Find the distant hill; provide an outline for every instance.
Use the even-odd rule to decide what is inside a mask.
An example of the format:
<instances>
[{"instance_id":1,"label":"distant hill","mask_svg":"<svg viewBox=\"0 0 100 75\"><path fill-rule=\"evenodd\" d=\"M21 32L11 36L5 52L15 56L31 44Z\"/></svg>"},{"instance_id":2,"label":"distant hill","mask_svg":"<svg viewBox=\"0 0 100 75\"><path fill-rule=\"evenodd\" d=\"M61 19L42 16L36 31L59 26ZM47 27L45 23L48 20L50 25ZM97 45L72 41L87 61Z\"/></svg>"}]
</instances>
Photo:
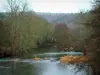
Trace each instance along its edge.
<instances>
[{"instance_id":1,"label":"distant hill","mask_svg":"<svg viewBox=\"0 0 100 75\"><path fill-rule=\"evenodd\" d=\"M77 19L78 13L73 13L75 14L71 13L41 13L39 12L35 14L37 14L37 15L45 19L49 22L53 24L62 23L68 24L66 25L70 28L72 28L70 29L77 27L75 26L75 22Z\"/></svg>"},{"instance_id":2,"label":"distant hill","mask_svg":"<svg viewBox=\"0 0 100 75\"><path fill-rule=\"evenodd\" d=\"M37 14L37 16L38 16L45 19L46 20L50 23L55 24L55 25L59 23L63 23L67 24L68 28L73 29L77 28L76 27L76 26L75 22L79 19L77 19L78 13L50 13L36 12L32 12L30 13ZM8 13L0 13L0 19L3 19L7 14ZM29 13L29 12L28 11L28 13Z\"/></svg>"}]
</instances>

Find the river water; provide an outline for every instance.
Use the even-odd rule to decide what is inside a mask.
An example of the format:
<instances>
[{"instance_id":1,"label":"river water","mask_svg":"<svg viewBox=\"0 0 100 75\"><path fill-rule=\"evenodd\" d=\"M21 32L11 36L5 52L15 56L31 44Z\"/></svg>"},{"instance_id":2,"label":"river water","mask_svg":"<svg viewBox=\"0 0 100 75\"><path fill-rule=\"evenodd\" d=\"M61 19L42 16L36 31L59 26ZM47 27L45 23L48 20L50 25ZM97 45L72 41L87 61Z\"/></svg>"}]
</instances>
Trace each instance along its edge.
<instances>
[{"instance_id":1,"label":"river water","mask_svg":"<svg viewBox=\"0 0 100 75\"><path fill-rule=\"evenodd\" d=\"M60 53L46 53L38 54L34 55L37 56L41 58L41 60L36 61L32 59L17 59L19 58L11 59L12 58L6 59L0 59L0 75L91 75L90 72L89 67L85 64L66 64L60 63L59 58L60 57L64 55L82 55L82 53L71 52L67 53L69 52L64 52ZM49 60L45 60L42 58L47 57L48 59Z\"/></svg>"}]
</instances>

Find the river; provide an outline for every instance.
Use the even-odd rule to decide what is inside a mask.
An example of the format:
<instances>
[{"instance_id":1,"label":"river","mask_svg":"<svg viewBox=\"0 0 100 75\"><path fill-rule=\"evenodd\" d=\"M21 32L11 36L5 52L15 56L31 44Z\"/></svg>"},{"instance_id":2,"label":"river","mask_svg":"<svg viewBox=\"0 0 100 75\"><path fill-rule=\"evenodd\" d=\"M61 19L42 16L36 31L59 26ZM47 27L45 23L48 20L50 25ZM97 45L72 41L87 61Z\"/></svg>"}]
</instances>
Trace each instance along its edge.
<instances>
[{"instance_id":1,"label":"river","mask_svg":"<svg viewBox=\"0 0 100 75\"><path fill-rule=\"evenodd\" d=\"M66 64L60 63L59 58L60 57L64 55L82 55L82 53L78 52L61 52L59 53L46 53L38 54L34 55L37 56L41 58L41 60L36 61L32 59L26 59L12 58L14 59L8 58L4 59L0 59L0 75L91 75L90 72L90 71L89 67L85 64ZM42 58L47 57L48 59L49 60L45 60Z\"/></svg>"}]
</instances>

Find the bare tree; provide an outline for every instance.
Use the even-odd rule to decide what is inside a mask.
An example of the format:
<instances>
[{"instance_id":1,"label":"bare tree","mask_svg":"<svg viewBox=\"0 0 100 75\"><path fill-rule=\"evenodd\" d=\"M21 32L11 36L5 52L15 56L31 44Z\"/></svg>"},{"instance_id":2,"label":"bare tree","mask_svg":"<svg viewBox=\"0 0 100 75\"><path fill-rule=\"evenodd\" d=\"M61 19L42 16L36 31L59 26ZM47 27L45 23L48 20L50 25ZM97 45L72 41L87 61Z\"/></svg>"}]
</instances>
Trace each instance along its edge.
<instances>
[{"instance_id":1,"label":"bare tree","mask_svg":"<svg viewBox=\"0 0 100 75\"><path fill-rule=\"evenodd\" d=\"M22 18L24 12L27 10L27 3L19 3L19 0L7 0L7 5L10 13L8 19L7 18L8 22L8 23L10 26L10 34L11 46L12 54L15 55L16 54L16 50L18 47L18 46L20 39L21 35L20 34L20 28L21 20L19 19L21 15Z\"/></svg>"}]
</instances>

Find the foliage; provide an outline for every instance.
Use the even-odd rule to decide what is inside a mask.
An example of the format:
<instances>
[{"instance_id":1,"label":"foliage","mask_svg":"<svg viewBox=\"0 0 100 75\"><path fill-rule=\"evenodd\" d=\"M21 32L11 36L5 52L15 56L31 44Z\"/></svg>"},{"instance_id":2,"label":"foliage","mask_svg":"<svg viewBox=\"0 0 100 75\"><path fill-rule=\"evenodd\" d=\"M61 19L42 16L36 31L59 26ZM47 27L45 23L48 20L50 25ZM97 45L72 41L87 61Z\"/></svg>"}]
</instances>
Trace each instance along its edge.
<instances>
[{"instance_id":1,"label":"foliage","mask_svg":"<svg viewBox=\"0 0 100 75\"><path fill-rule=\"evenodd\" d=\"M93 75L100 75L100 59L98 58L100 55L100 1L99 0L95 0L93 9L89 12L90 16L88 20L86 21L85 25L93 30L91 31L90 35L91 34L85 41L86 49L87 49L90 62L89 63L91 66L93 70Z\"/></svg>"},{"instance_id":2,"label":"foliage","mask_svg":"<svg viewBox=\"0 0 100 75\"><path fill-rule=\"evenodd\" d=\"M92 28L87 26L86 24L85 26L87 20L88 21L90 18L91 14L88 12L82 12L78 13L78 14L76 18L78 19L75 21L76 28L72 30L73 35L75 35L77 39L76 38L75 46L76 44L76 49L82 50L83 51L84 50L84 46L85 40L86 39L91 35Z\"/></svg>"},{"instance_id":3,"label":"foliage","mask_svg":"<svg viewBox=\"0 0 100 75\"><path fill-rule=\"evenodd\" d=\"M52 37L48 37L48 35L46 36L41 40L37 41L37 48L50 48L55 46L55 41ZM50 35L50 34L49 33L49 35Z\"/></svg>"},{"instance_id":4,"label":"foliage","mask_svg":"<svg viewBox=\"0 0 100 75\"><path fill-rule=\"evenodd\" d=\"M58 24L55 26L54 37L56 40L56 45L58 49L63 49L68 47L68 48L73 46L74 44L73 43L75 42L75 38L76 37L72 36L71 32L67 26L65 25L67 24Z\"/></svg>"},{"instance_id":5,"label":"foliage","mask_svg":"<svg viewBox=\"0 0 100 75\"><path fill-rule=\"evenodd\" d=\"M60 60L61 63L68 63L72 64L77 63L84 63L88 62L88 57L86 56L63 56L65 57L61 57Z\"/></svg>"},{"instance_id":6,"label":"foliage","mask_svg":"<svg viewBox=\"0 0 100 75\"><path fill-rule=\"evenodd\" d=\"M1 50L3 50L4 51L5 50L5 53L9 53L10 55L12 55L12 56L22 56L23 54L26 54L32 50L34 50L34 48L36 48L37 47L37 44L36 44L38 40L42 40L45 36L50 34L51 37L52 31L54 31L52 30L53 29L53 26L47 22L47 21L39 17L34 12L31 12L31 11L26 11L25 7L26 8L26 6L23 6L23 10L20 10L20 8L19 8L20 6L17 5L17 4L14 4L14 3L16 3L16 0L8 0L9 3L8 4L9 4L11 10L9 11L8 16L3 21L0 22L0 45L1 47L0 46ZM2 48L6 48L4 50ZM13 4L12 6L11 4ZM9 50L7 48L9 48ZM15 7L17 7L15 8ZM4 52L3 53L4 54ZM24 4L23 4L24 5Z\"/></svg>"}]
</instances>

